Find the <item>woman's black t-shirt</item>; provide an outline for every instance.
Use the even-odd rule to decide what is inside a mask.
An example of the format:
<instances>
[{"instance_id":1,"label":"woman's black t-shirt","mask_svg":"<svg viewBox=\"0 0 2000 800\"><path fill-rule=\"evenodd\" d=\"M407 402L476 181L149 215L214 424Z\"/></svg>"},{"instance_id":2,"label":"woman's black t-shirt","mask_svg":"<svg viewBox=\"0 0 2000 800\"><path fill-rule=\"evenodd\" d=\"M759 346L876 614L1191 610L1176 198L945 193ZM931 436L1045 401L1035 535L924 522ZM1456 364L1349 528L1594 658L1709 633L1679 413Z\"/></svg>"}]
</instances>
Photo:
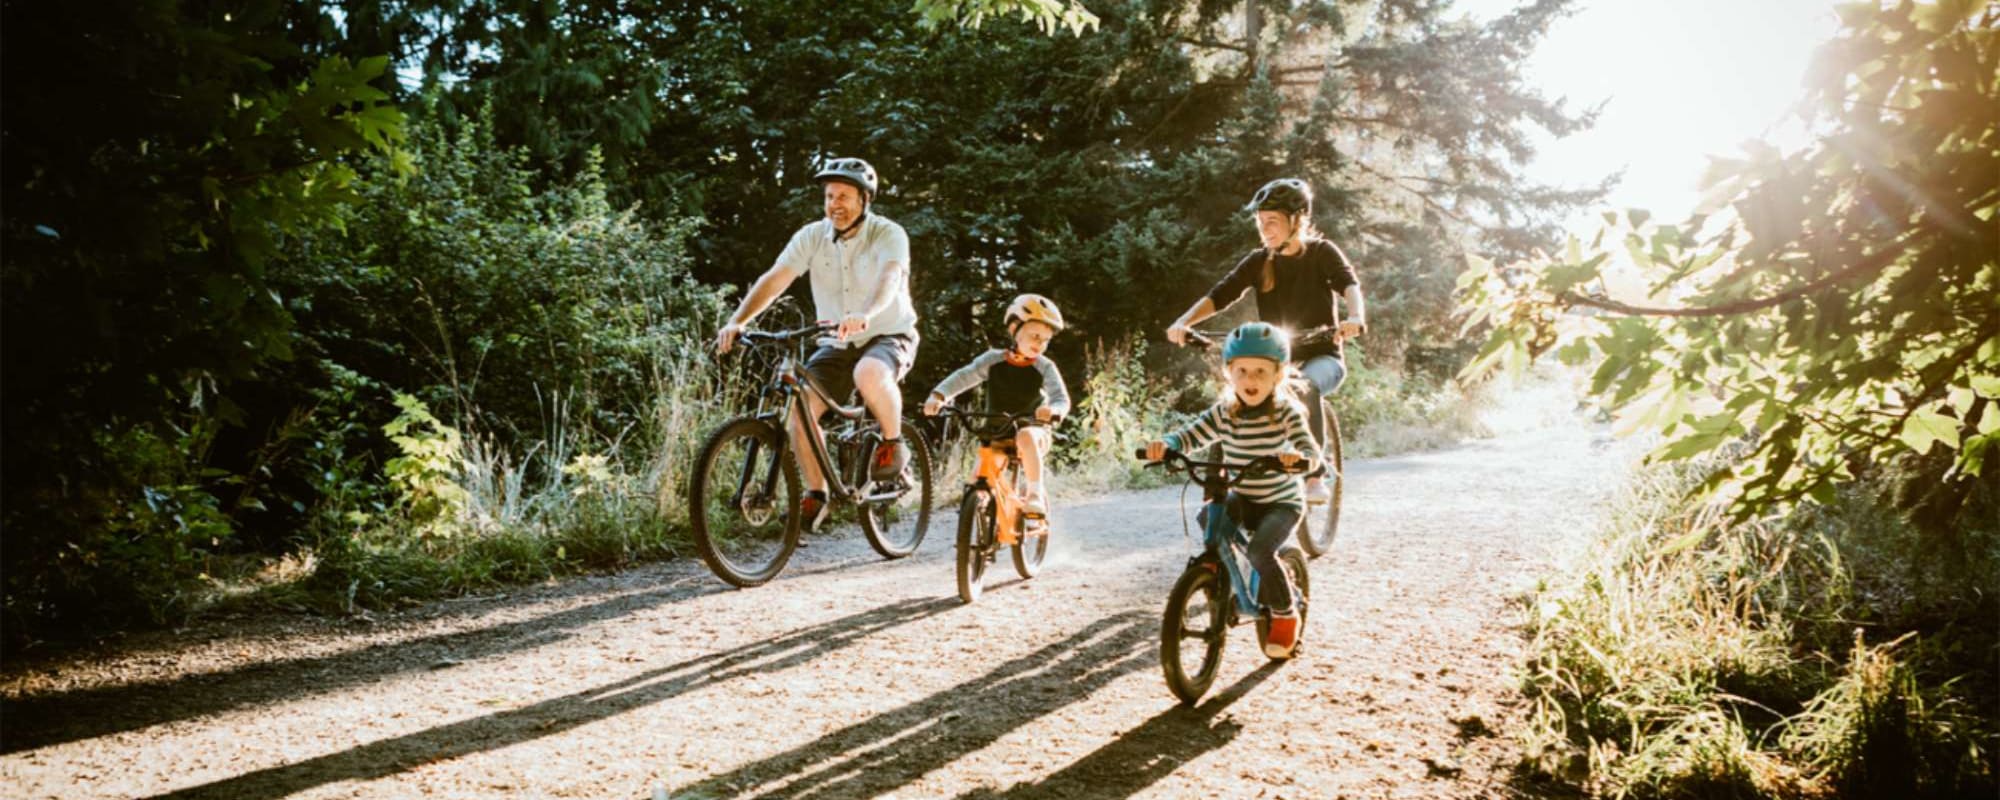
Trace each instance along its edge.
<instances>
[{"instance_id":1,"label":"woman's black t-shirt","mask_svg":"<svg viewBox=\"0 0 2000 800\"><path fill-rule=\"evenodd\" d=\"M1352 265L1336 246L1324 239L1313 239L1299 255L1276 257L1274 286L1267 292L1262 286L1263 270L1268 252L1262 248L1254 249L1210 290L1208 297L1218 312L1239 300L1246 291L1255 290L1258 319L1296 331L1334 324L1335 300L1349 287L1359 283ZM1294 349L1293 360L1302 361L1320 355L1342 356L1341 345L1330 341L1321 341Z\"/></svg>"}]
</instances>

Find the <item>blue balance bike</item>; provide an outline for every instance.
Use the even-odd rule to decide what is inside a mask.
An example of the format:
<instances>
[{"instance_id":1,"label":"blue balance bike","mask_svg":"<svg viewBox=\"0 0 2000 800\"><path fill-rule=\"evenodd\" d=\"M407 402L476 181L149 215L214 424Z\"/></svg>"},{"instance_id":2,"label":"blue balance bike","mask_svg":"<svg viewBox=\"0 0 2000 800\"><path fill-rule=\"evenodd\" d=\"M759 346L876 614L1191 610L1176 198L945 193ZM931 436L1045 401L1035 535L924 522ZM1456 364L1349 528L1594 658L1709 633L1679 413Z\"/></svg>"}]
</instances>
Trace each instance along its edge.
<instances>
[{"instance_id":1,"label":"blue balance bike","mask_svg":"<svg viewBox=\"0 0 2000 800\"><path fill-rule=\"evenodd\" d=\"M1211 687L1218 673L1228 629L1254 620L1261 653L1269 631L1268 596L1247 556L1248 536L1229 512L1229 490L1242 478L1269 471L1289 471L1276 458L1266 457L1239 464L1197 461L1169 448L1159 463L1170 472L1179 471L1204 490L1204 508L1197 517L1204 530L1204 551L1193 557L1170 591L1162 626L1161 660L1167 684L1183 704L1192 705ZM1309 576L1305 554L1288 544L1277 556L1293 588L1302 641L1309 604Z\"/></svg>"}]
</instances>

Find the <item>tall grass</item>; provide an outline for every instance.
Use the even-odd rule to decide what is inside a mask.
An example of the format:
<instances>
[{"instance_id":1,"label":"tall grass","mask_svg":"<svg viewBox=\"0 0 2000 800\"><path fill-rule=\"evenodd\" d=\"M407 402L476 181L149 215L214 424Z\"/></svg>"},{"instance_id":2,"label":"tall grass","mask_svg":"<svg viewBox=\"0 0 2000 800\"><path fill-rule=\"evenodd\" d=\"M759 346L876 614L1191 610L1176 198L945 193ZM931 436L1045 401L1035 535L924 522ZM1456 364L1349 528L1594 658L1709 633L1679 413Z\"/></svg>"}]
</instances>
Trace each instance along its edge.
<instances>
[{"instance_id":1,"label":"tall grass","mask_svg":"<svg viewBox=\"0 0 2000 800\"><path fill-rule=\"evenodd\" d=\"M1490 432L1480 419L1480 411L1488 402L1489 383L1473 388L1425 373L1375 365L1357 348L1349 350L1346 359L1350 376L1334 394L1333 405L1341 420L1348 457L1375 457L1450 446L1467 439L1488 436Z\"/></svg>"},{"instance_id":2,"label":"tall grass","mask_svg":"<svg viewBox=\"0 0 2000 800\"><path fill-rule=\"evenodd\" d=\"M744 372L719 368L702 351L701 343L678 335L664 340L649 368L653 390L649 409L623 429L600 433L586 423L597 416L566 397L551 398L547 435L513 448L422 414L429 422L406 431L405 454L424 453L433 469L398 481L403 496L388 503L387 513L325 512L304 553L219 587L213 598L348 612L541 580L564 574L618 568L692 553L683 486L705 435L742 407ZM412 502L415 495L444 502Z\"/></svg>"},{"instance_id":3,"label":"tall grass","mask_svg":"<svg viewBox=\"0 0 2000 800\"><path fill-rule=\"evenodd\" d=\"M1922 590L1893 550L1876 546L1912 535L1857 491L1830 510L1734 524L1706 506L1682 500L1701 468L1646 470L1635 479L1600 538L1532 592L1527 605L1531 645L1523 685L1532 707L1524 730L1527 773L1603 797L1991 797L1996 789L1994 751L2000 715L1974 701L1993 688L1993 636L1922 623L1887 593L1857 593L1857 587L1900 583L1905 594ZM1991 599L1966 594L1948 612L1963 621L1993 620Z\"/></svg>"}]
</instances>

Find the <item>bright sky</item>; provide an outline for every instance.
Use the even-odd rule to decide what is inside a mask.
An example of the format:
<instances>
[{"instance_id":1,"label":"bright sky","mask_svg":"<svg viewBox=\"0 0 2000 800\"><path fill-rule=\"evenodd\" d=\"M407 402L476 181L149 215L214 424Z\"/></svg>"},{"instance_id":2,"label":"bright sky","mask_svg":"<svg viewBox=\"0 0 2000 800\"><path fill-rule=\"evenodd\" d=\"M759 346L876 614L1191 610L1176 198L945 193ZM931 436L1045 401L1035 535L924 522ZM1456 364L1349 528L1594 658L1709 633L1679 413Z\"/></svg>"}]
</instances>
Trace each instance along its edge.
<instances>
[{"instance_id":1,"label":"bright sky","mask_svg":"<svg viewBox=\"0 0 2000 800\"><path fill-rule=\"evenodd\" d=\"M1584 0L1576 13L1556 23L1531 60L1526 77L1548 97L1564 97L1577 110L1605 101L1596 128L1561 140L1544 140L1530 176L1567 186L1585 185L1622 168L1625 176L1608 198L1612 208L1647 207L1660 218L1677 221L1693 210L1699 198L1697 183L1711 154L1735 155L1744 140L1760 138L1789 149L1805 140L1790 111L1802 94L1803 79L1812 51L1838 29L1833 0ZM1461 0L1457 7L1483 20L1520 4L1521 0Z\"/></svg>"}]
</instances>

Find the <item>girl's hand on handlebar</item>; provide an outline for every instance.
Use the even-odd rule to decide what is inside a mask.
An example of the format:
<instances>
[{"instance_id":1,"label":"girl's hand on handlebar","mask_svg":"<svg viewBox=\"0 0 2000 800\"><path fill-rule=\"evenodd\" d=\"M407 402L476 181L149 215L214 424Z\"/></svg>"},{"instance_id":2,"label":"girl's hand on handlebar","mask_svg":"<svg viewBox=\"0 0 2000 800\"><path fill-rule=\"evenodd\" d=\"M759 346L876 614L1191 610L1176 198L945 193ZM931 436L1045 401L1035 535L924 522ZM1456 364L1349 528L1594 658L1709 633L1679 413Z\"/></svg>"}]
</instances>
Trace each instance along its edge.
<instances>
[{"instance_id":1,"label":"girl's hand on handlebar","mask_svg":"<svg viewBox=\"0 0 2000 800\"><path fill-rule=\"evenodd\" d=\"M941 410L944 404L943 399L939 396L934 394L925 400L923 408L924 415L929 416L936 416Z\"/></svg>"},{"instance_id":2,"label":"girl's hand on handlebar","mask_svg":"<svg viewBox=\"0 0 2000 800\"><path fill-rule=\"evenodd\" d=\"M1281 467L1288 471L1295 471L1304 464L1305 459L1303 455L1297 452L1287 451L1278 454L1276 457Z\"/></svg>"},{"instance_id":3,"label":"girl's hand on handlebar","mask_svg":"<svg viewBox=\"0 0 2000 800\"><path fill-rule=\"evenodd\" d=\"M1035 419L1039 422L1046 423L1053 419L1055 415L1054 409L1046 404L1037 408L1034 413Z\"/></svg>"},{"instance_id":4,"label":"girl's hand on handlebar","mask_svg":"<svg viewBox=\"0 0 2000 800\"><path fill-rule=\"evenodd\" d=\"M1163 459L1167 450L1167 444L1163 441L1155 440L1148 443L1145 450L1145 460L1157 462Z\"/></svg>"},{"instance_id":5,"label":"girl's hand on handlebar","mask_svg":"<svg viewBox=\"0 0 2000 800\"><path fill-rule=\"evenodd\" d=\"M1343 341L1355 338L1363 335L1366 331L1366 327L1365 323L1357 322L1352 320L1340 322L1338 336Z\"/></svg>"},{"instance_id":6,"label":"girl's hand on handlebar","mask_svg":"<svg viewBox=\"0 0 2000 800\"><path fill-rule=\"evenodd\" d=\"M1169 342L1177 346L1185 346L1190 329L1188 325L1176 322L1166 329L1166 337Z\"/></svg>"}]
</instances>

